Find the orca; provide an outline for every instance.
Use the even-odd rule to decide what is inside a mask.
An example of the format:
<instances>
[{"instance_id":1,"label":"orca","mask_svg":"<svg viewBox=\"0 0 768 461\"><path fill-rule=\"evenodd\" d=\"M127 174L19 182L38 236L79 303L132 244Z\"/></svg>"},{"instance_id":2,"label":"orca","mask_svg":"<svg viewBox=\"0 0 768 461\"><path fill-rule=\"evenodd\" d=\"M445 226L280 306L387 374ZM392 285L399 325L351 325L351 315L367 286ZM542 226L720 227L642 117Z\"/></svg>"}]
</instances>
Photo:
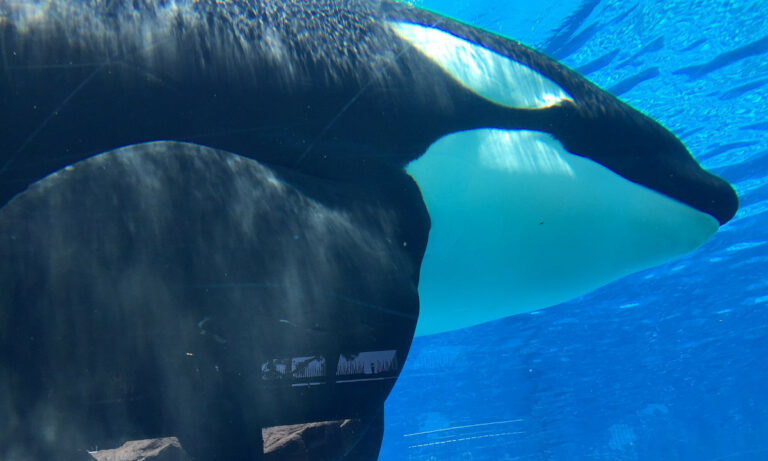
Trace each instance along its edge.
<instances>
[{"instance_id":1,"label":"orca","mask_svg":"<svg viewBox=\"0 0 768 461\"><path fill-rule=\"evenodd\" d=\"M406 357L414 334L438 333L560 303L617 278L695 250L735 215L739 202L730 184L702 169L675 134L556 61L517 42L407 4L374 0L111 1L0 2L0 286L0 328L3 358L0 370L0 458L45 456L133 438L178 435L194 459L260 459L259 427L347 417L362 418L370 429L359 437L368 454L350 453L347 459L374 459L381 436L382 406ZM316 374L286 372L298 363L312 363ZM368 369L366 356L387 364Z\"/></svg>"}]
</instances>

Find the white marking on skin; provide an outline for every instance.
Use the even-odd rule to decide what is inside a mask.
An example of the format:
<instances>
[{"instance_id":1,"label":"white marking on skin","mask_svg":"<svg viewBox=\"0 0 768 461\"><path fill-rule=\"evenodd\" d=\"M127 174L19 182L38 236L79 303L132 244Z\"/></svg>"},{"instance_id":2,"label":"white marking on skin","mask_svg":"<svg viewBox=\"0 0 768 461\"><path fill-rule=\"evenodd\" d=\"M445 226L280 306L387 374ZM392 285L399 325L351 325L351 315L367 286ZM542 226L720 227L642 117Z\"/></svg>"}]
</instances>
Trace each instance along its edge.
<instances>
[{"instance_id":1,"label":"white marking on skin","mask_svg":"<svg viewBox=\"0 0 768 461\"><path fill-rule=\"evenodd\" d=\"M410 43L464 86L486 99L507 107L518 108L542 108L554 106L566 101L572 101L572 97L558 85L529 67L497 53L438 29L404 22L394 22L389 25L397 35Z\"/></svg>"},{"instance_id":2,"label":"white marking on skin","mask_svg":"<svg viewBox=\"0 0 768 461\"><path fill-rule=\"evenodd\" d=\"M419 185L432 223L419 281L420 313L416 334L421 335L461 328L519 313L528 312L566 301L628 274L657 265L696 249L717 231L719 222L712 216L620 176L597 162L567 152L556 139L547 133L496 129L479 129L450 134L435 142L424 155L409 164L407 170Z\"/></svg>"}]
</instances>

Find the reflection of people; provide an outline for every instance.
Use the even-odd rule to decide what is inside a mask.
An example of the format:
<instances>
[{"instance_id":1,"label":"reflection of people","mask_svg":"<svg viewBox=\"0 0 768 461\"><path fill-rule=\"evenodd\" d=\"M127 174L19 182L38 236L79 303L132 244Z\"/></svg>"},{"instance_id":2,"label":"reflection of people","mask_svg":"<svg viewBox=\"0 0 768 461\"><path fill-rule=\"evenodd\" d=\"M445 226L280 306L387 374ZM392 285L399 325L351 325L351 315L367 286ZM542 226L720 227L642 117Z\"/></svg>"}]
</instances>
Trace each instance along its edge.
<instances>
[{"instance_id":1,"label":"reflection of people","mask_svg":"<svg viewBox=\"0 0 768 461\"><path fill-rule=\"evenodd\" d=\"M262 364L262 379L265 380L276 379L276 371L275 366L273 361L269 361Z\"/></svg>"},{"instance_id":2,"label":"reflection of people","mask_svg":"<svg viewBox=\"0 0 768 461\"><path fill-rule=\"evenodd\" d=\"M372 361L370 364L370 369L372 374L376 374L375 373L374 363Z\"/></svg>"}]
</instances>

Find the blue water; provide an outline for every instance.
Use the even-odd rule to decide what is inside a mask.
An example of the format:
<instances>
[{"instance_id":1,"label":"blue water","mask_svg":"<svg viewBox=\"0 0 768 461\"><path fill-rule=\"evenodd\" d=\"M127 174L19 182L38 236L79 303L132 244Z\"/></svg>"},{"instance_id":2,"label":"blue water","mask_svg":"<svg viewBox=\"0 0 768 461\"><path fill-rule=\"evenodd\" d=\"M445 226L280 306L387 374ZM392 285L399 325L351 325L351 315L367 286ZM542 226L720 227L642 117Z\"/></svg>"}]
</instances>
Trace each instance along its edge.
<instances>
[{"instance_id":1,"label":"blue water","mask_svg":"<svg viewBox=\"0 0 768 461\"><path fill-rule=\"evenodd\" d=\"M704 166L734 184L741 198L741 211L708 244L690 256L626 278L573 301L547 309L449 333L416 338L405 368L386 404L387 421L381 460L768 460L768 152L768 1L639 1L603 0L535 2L428 0L416 4L511 37L549 53L674 131Z\"/></svg>"}]
</instances>

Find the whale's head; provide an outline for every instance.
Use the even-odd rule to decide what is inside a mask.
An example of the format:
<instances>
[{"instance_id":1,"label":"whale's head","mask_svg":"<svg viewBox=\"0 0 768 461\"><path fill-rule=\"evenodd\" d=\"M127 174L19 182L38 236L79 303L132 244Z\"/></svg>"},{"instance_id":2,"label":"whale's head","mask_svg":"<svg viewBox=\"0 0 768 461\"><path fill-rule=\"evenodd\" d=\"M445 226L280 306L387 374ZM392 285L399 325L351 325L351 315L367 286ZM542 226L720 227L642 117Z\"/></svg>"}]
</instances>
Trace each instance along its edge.
<instances>
[{"instance_id":1,"label":"whale's head","mask_svg":"<svg viewBox=\"0 0 768 461\"><path fill-rule=\"evenodd\" d=\"M730 184L702 169L678 138L663 126L553 61L514 42L458 26L441 28L410 22L393 22L391 26L397 35L477 99L481 121L447 133L432 143L424 154L407 165L407 172L419 183L432 223L420 281L422 314L416 334L431 334L561 303L625 275L654 266L690 252L702 245L735 214L739 202Z\"/></svg>"}]
</instances>

